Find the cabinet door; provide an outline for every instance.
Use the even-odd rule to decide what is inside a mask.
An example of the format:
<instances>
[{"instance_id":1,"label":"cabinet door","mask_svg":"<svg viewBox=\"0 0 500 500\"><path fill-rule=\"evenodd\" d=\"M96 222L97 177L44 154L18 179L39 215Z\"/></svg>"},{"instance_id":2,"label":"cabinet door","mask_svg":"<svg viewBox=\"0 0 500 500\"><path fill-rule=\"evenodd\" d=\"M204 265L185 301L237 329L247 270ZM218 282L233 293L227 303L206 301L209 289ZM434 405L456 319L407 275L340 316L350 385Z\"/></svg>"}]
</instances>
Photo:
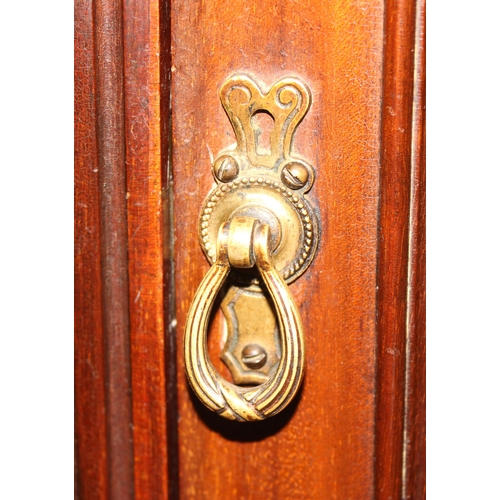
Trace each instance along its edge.
<instances>
[{"instance_id":1,"label":"cabinet door","mask_svg":"<svg viewBox=\"0 0 500 500\"><path fill-rule=\"evenodd\" d=\"M425 499L425 182L424 159L425 118L424 1L416 0L319 1L267 0L154 1L80 0L76 1L76 428L77 496L81 499L340 499ZM283 77L295 77L306 83L312 94L311 107L294 136L293 151L313 164L317 176L310 196L321 217L321 237L317 254L308 271L290 286L305 324L306 374L299 393L285 410L270 419L252 423L231 422L207 410L190 390L184 370L183 331L191 300L209 266L198 241L198 217L205 197L213 187L212 158L235 143L234 132L219 100L219 89L228 77L243 73L257 80L266 90ZM221 374L230 375L219 357L225 334L224 318L219 309L214 314L208 342L211 359Z\"/></svg>"}]
</instances>

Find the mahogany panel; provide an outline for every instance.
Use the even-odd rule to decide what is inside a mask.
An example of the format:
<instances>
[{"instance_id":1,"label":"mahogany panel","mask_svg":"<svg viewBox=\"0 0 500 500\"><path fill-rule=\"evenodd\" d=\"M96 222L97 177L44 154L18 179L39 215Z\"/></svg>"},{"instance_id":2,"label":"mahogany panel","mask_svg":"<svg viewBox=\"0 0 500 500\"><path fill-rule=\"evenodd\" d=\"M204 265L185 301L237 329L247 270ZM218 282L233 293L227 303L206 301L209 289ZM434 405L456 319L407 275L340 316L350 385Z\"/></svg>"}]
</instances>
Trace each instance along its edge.
<instances>
[{"instance_id":1,"label":"mahogany panel","mask_svg":"<svg viewBox=\"0 0 500 500\"><path fill-rule=\"evenodd\" d=\"M413 130L412 135L412 195L410 227L410 256L407 358L405 452L403 494L404 499L420 500L426 498L426 330L426 234L425 229L426 207L425 138L426 131L425 124L425 99L426 95L425 82L426 75L425 58L425 0L421 0L417 2L418 13L417 28L416 59Z\"/></svg>"},{"instance_id":2,"label":"mahogany panel","mask_svg":"<svg viewBox=\"0 0 500 500\"><path fill-rule=\"evenodd\" d=\"M100 0L94 3L95 54L96 68L96 119L99 179L99 197L101 217L101 264L103 304L102 317L106 350L107 416L109 477L110 499L125 500L133 498L133 451L131 429L130 368L127 235L126 179L125 162L123 59L123 20L122 3L118 0Z\"/></svg>"},{"instance_id":3,"label":"mahogany panel","mask_svg":"<svg viewBox=\"0 0 500 500\"><path fill-rule=\"evenodd\" d=\"M131 385L133 413L135 500L167 499L167 440L164 305L164 286L162 232L162 135L160 105L162 99L160 69L161 63L159 1L126 0L123 5L124 13L125 126L126 142L129 290L130 315ZM168 121L168 114L163 118ZM168 88L166 96L168 102Z\"/></svg>"},{"instance_id":4,"label":"mahogany panel","mask_svg":"<svg viewBox=\"0 0 500 500\"><path fill-rule=\"evenodd\" d=\"M377 328L378 332L377 357L376 467L376 498L381 500L402 498L403 443L405 400L407 304L410 206L414 60L415 38L416 4L414 0L387 0L385 12L383 94L381 152L379 257L377 277Z\"/></svg>"},{"instance_id":5,"label":"mahogany panel","mask_svg":"<svg viewBox=\"0 0 500 500\"><path fill-rule=\"evenodd\" d=\"M196 499L328 498L337 499L366 499L374 497L376 316L377 231L380 154L384 2L262 1L254 4L243 0L180 1L173 2L172 17L173 83L173 158L175 201L175 243L177 320L179 324L178 355L180 497ZM251 424L231 423L204 409L190 392L183 370L181 334L191 299L208 266L197 240L197 218L202 203L212 186L211 157L234 142L234 135L219 100L218 90L226 78L237 72L246 72L262 80L267 87L288 74L304 80L312 90L313 105L296 133L294 150L313 162L318 177L311 193L322 213L322 238L317 257L306 274L291 286L306 325L307 366L305 380L299 396L285 411L270 420ZM215 323L211 345L220 345L221 328Z\"/></svg>"},{"instance_id":6,"label":"mahogany panel","mask_svg":"<svg viewBox=\"0 0 500 500\"><path fill-rule=\"evenodd\" d=\"M160 56L161 48L168 55L168 40L160 36L160 3L100 1L96 2L77 2L76 7L76 105L75 109L76 157L76 425L78 495L83 500L93 498L167 498L166 405L162 225L162 160L166 155L168 114L160 120L161 96L165 96L168 104L168 69L160 68L160 62L168 63L168 57ZM168 24L167 5L162 3L164 25Z\"/></svg>"},{"instance_id":7,"label":"mahogany panel","mask_svg":"<svg viewBox=\"0 0 500 500\"><path fill-rule=\"evenodd\" d=\"M75 461L77 465L75 488L80 499L93 498L103 500L107 498L108 484L105 387L104 346L102 322L102 306L100 252L100 226L98 180L97 144L95 121L96 114L94 97L95 93L94 44L92 17L92 2L88 0L76 0L75 5L75 110L75 267Z\"/></svg>"},{"instance_id":8,"label":"mahogany panel","mask_svg":"<svg viewBox=\"0 0 500 500\"><path fill-rule=\"evenodd\" d=\"M173 25L175 236L170 239L169 154L169 8L167 2L109 1L90 2L76 1L75 86L76 185L75 300L76 455L79 498L168 498L198 498L423 498L425 494L425 194L424 145L425 140L423 30L417 32L417 86L413 97L413 72L416 7L413 0L389 0L384 2L325 2L261 1L257 6L243 1L175 1ZM304 385L296 401L281 415L255 425L227 422L205 410L190 393L183 373L182 330L191 298L208 266L197 241L197 213L212 185L210 157L234 142L233 132L218 100L218 89L226 77L243 70L261 79L267 87L283 76L294 75L306 81L313 93L313 106L296 134L295 150L313 162L319 176L311 194L322 213L323 235L318 256L307 274L292 286L306 325L308 367ZM221 347L222 321L220 313L215 318L209 344L213 357ZM170 245L175 244L176 278L172 282ZM174 286L177 294L178 341L175 347ZM421 25L425 5L418 2ZM166 218L161 216L162 190Z\"/></svg>"}]
</instances>

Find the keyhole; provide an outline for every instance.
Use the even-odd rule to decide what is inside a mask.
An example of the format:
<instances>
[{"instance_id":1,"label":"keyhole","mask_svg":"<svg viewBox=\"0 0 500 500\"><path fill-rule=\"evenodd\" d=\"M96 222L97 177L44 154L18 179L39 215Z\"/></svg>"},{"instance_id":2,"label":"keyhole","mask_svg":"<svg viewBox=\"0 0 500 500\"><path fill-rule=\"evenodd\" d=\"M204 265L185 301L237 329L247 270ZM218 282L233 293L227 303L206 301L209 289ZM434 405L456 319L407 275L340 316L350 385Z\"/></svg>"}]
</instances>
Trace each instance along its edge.
<instances>
[{"instance_id":1,"label":"keyhole","mask_svg":"<svg viewBox=\"0 0 500 500\"><path fill-rule=\"evenodd\" d=\"M270 139L271 133L274 127L274 117L268 112L263 110L259 110L252 116L251 121L252 127L255 131L256 143L256 149L257 155L263 156L271 154L271 148Z\"/></svg>"}]
</instances>

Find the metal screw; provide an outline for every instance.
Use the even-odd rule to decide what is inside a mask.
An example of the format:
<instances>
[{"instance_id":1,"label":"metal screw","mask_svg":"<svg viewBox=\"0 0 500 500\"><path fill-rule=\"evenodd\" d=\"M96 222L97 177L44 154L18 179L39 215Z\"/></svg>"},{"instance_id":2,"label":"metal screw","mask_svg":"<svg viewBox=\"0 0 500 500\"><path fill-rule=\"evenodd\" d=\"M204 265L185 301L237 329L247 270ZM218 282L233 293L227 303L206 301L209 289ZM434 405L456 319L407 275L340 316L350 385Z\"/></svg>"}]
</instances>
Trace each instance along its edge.
<instances>
[{"instance_id":1,"label":"metal screw","mask_svg":"<svg viewBox=\"0 0 500 500\"><path fill-rule=\"evenodd\" d=\"M248 368L252 369L256 369L260 368L266 364L267 358L267 354L265 350L260 346L256 344L249 344L243 348L242 353L242 361Z\"/></svg>"},{"instance_id":2,"label":"metal screw","mask_svg":"<svg viewBox=\"0 0 500 500\"><path fill-rule=\"evenodd\" d=\"M291 162L286 164L282 171L282 182L292 189L298 189L304 186L307 182L309 175L308 169L302 163L296 162Z\"/></svg>"},{"instance_id":3,"label":"metal screw","mask_svg":"<svg viewBox=\"0 0 500 500\"><path fill-rule=\"evenodd\" d=\"M236 161L233 157L229 156L224 156L216 160L214 167L215 174L218 179L223 182L228 182L234 179L238 174L239 169Z\"/></svg>"}]
</instances>

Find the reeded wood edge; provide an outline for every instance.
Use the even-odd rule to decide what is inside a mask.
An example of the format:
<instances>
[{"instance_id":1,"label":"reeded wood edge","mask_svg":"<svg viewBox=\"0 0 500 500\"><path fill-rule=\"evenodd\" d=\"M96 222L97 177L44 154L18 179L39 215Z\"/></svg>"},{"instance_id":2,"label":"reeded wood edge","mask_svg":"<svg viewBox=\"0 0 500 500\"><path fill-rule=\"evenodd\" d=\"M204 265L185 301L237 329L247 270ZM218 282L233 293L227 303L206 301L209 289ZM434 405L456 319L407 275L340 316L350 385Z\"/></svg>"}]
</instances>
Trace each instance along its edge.
<instances>
[{"instance_id":1,"label":"reeded wood edge","mask_svg":"<svg viewBox=\"0 0 500 500\"><path fill-rule=\"evenodd\" d=\"M425 83L426 75L425 60L425 26L426 4L425 0L417 0L417 21L415 51L415 83L413 108L412 147L412 174L410 218L407 322L406 351L405 423L404 427L402 499L418 499L425 498L426 492L426 326L426 237L425 229L426 205L425 144Z\"/></svg>"},{"instance_id":2,"label":"reeded wood edge","mask_svg":"<svg viewBox=\"0 0 500 500\"><path fill-rule=\"evenodd\" d=\"M417 0L387 0L385 12L385 36L382 125L379 233L377 277L377 334L378 338L377 355L376 407L375 430L375 498L382 500L403 498L403 476L408 473L405 459L404 424L408 401L405 391L407 387L407 319L409 303L409 281L410 236L409 232L412 179L414 175L412 161L412 133L414 120L422 110L414 106L416 22L417 18Z\"/></svg>"},{"instance_id":3,"label":"reeded wood edge","mask_svg":"<svg viewBox=\"0 0 500 500\"><path fill-rule=\"evenodd\" d=\"M101 222L101 255L103 294L103 324L106 349L107 404L107 432L109 437L107 454L109 466L110 499L133 500L133 453L131 425L132 413L130 391L130 350L129 327L127 235L126 180L125 154L123 56L123 13L121 1L113 0L103 0L94 3L94 20L96 79L97 133Z\"/></svg>"},{"instance_id":4,"label":"reeded wood edge","mask_svg":"<svg viewBox=\"0 0 500 500\"><path fill-rule=\"evenodd\" d=\"M102 283L97 281L87 284L98 297L100 302L99 319L102 323L104 340L103 355L106 359L106 378L103 388L105 400L95 413L102 412L102 421L107 420L104 443L100 436L100 422L93 421L79 433L95 437L95 446L91 449L77 449L76 485L85 484L85 495L124 500L134 496L134 454L131 429L132 423L130 384L129 313L127 269L129 262L127 253L126 158L124 120L128 109L124 102L126 92L124 82L124 51L133 56L134 46L124 44L124 37L133 31L152 40L149 54L141 48L140 64L153 64L159 49L154 47L159 35L160 51L160 80L157 84L160 93L159 100L150 98L146 112L151 117L161 109L161 147L163 164L167 165L170 146L170 2L140 4L130 3L123 4L114 0L91 2L86 0L75 3L76 28L81 44L75 47L75 72L85 89L92 89L85 96L75 92L76 103L86 106L83 116L89 122L84 124L90 132L82 127L75 130L75 141L85 140L81 156L89 155L89 146L95 149L98 161L92 170L98 178L99 206L88 208L97 212L102 230L86 226L76 237L88 244L89 240L101 240ZM171 472L176 470L178 459L177 443L169 437L177 435L177 406L172 404L168 434L168 470L161 474L160 481L169 481L169 498L178 498L178 472L171 477ZM74 343L82 358L89 355L99 339L95 331L76 332L79 341ZM175 352L166 358L169 372L169 384L165 398L171 403L176 400ZM80 399L91 404L98 404L95 386L84 380L77 389L85 394ZM87 357L82 359L99 375L96 363L102 360ZM165 171L162 186L169 186L169 173ZM77 421L76 430L78 436L78 426L89 420L84 416ZM98 469L100 487L95 487L95 469ZM144 84L142 80L128 84L129 88ZM144 146L145 140L143 136L136 140L138 146ZM86 195L89 187L81 184L78 188ZM153 490L141 489L141 495L151 495ZM93 469L89 470L85 462L93 459ZM103 237L90 236L90 229ZM87 164L77 164L78 168L90 168ZM83 307L77 314L89 314ZM82 120L82 115L75 115L75 120ZM89 109L96 105L95 115ZM171 333L170 344L176 343ZM133 87L130 95L137 96ZM95 130L97 137L90 135ZM166 284L170 275L166 273ZM97 452L99 461L94 460Z\"/></svg>"}]
</instances>

